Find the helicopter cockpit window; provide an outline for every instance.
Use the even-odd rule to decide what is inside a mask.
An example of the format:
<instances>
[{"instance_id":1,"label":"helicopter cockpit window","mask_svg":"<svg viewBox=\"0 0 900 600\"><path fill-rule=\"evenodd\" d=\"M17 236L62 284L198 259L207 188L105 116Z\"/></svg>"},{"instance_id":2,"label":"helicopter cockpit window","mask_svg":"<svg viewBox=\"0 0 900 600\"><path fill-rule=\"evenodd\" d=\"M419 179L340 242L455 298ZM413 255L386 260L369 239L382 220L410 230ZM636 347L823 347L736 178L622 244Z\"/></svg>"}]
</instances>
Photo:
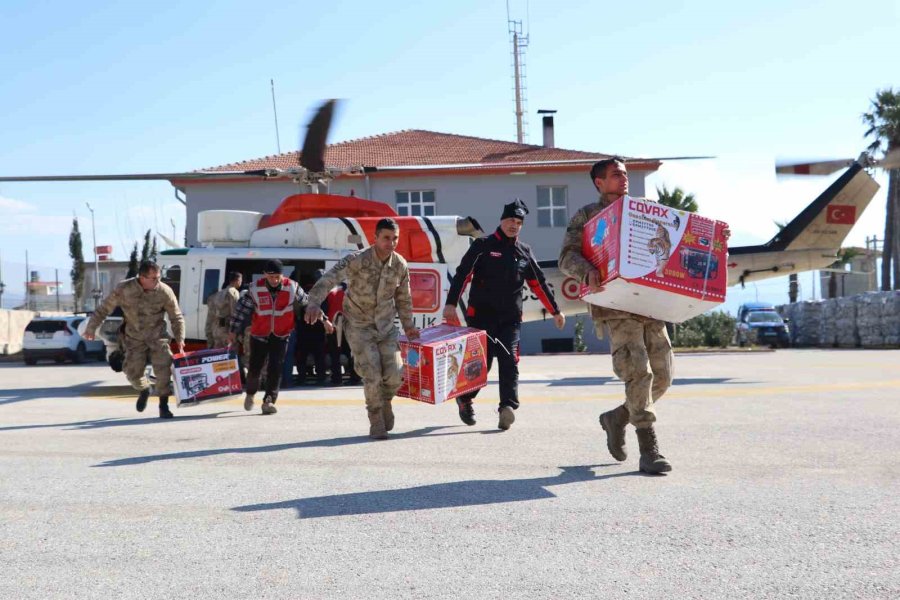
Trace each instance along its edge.
<instances>
[{"instance_id":1,"label":"helicopter cockpit window","mask_svg":"<svg viewBox=\"0 0 900 600\"><path fill-rule=\"evenodd\" d=\"M162 270L162 281L171 287L176 297L180 299L180 293L181 271L180 266L176 265L170 266L163 265Z\"/></svg>"}]
</instances>

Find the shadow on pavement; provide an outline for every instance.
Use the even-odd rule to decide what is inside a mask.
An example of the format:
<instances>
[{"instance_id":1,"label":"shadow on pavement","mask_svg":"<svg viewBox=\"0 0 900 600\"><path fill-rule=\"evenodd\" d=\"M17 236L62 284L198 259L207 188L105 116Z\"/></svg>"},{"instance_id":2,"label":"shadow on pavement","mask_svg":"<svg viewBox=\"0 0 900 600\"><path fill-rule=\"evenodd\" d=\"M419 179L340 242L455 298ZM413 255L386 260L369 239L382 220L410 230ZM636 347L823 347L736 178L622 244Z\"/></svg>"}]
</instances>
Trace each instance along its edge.
<instances>
[{"instance_id":1,"label":"shadow on pavement","mask_svg":"<svg viewBox=\"0 0 900 600\"><path fill-rule=\"evenodd\" d=\"M88 382L75 386L26 388L6 390L0 390L0 406L25 401L49 398L71 398L82 397L90 393L96 393L103 381L97 380ZM121 387L115 387L114 390L119 391ZM132 392L132 388L128 385L127 389Z\"/></svg>"},{"instance_id":2,"label":"shadow on pavement","mask_svg":"<svg viewBox=\"0 0 900 600\"><path fill-rule=\"evenodd\" d=\"M216 418L221 415L235 413L234 416L252 416L239 411L223 411L215 413L199 415L181 415L177 413L175 419L158 419L156 406L152 404L147 407L147 417L123 419L119 418L109 418L67 423L41 424L0 427L0 432L9 431L48 428L60 428L66 430L91 430L112 427L137 425L157 423L173 423Z\"/></svg>"},{"instance_id":3,"label":"shadow on pavement","mask_svg":"<svg viewBox=\"0 0 900 600\"><path fill-rule=\"evenodd\" d=\"M546 384L551 387L556 387L601 385L605 385L609 383L620 383L619 379L615 377L564 377L552 379L547 378L541 379L525 379L519 380L519 384ZM710 378L677 378L672 382L672 386L689 385L743 384L754 383L749 381L737 381L733 378L714 377Z\"/></svg>"},{"instance_id":4,"label":"shadow on pavement","mask_svg":"<svg viewBox=\"0 0 900 600\"><path fill-rule=\"evenodd\" d=\"M334 438L263 446L208 449L126 458L107 461L93 466L98 467L111 467L137 465L161 461L204 457L228 454L246 454L263 453L313 447L334 447L352 445L364 443L380 443L373 440L366 435ZM394 440L421 437L431 434L432 437L473 433L481 433L477 430L466 430L432 434L436 430L448 428L457 428L463 426L433 426L396 434L391 434L390 439Z\"/></svg>"},{"instance_id":5,"label":"shadow on pavement","mask_svg":"<svg viewBox=\"0 0 900 600\"><path fill-rule=\"evenodd\" d=\"M617 477L642 476L638 471L600 475L594 473L593 468L610 465L586 465L582 466L560 467L563 472L555 476L513 480L474 480L419 486L409 488L355 493L295 499L281 502L248 505L231 508L237 512L252 512L268 510L295 509L299 518L315 518L471 506L544 499L556 497L547 487L590 481L598 481Z\"/></svg>"}]
</instances>

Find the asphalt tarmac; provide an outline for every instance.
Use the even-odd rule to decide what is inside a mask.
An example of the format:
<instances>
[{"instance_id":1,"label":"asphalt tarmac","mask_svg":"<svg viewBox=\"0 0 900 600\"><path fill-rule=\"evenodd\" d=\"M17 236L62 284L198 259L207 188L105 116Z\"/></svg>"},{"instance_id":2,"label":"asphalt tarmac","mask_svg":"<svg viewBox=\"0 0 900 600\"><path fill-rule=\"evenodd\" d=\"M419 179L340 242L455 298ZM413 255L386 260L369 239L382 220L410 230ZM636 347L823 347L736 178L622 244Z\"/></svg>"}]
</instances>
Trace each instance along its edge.
<instances>
[{"instance_id":1,"label":"asphalt tarmac","mask_svg":"<svg viewBox=\"0 0 900 600\"><path fill-rule=\"evenodd\" d=\"M781 350L773 353L678 355L675 384L657 405L660 449L675 467L668 476L646 476L637 472L637 441L629 427L627 462L611 459L596 416L623 401L623 386L612 373L609 355L522 357L521 407L511 431L497 430L495 380L478 396L475 427L460 423L454 404L432 405L396 400L397 425L389 441L370 441L361 388L301 388L282 392L276 416L245 412L239 399L176 410L174 420L159 420L153 398L145 414L134 412L134 395L123 378L99 362L81 366L0 364L0 550L0 598L810 598L900 598L900 351Z\"/></svg>"}]
</instances>

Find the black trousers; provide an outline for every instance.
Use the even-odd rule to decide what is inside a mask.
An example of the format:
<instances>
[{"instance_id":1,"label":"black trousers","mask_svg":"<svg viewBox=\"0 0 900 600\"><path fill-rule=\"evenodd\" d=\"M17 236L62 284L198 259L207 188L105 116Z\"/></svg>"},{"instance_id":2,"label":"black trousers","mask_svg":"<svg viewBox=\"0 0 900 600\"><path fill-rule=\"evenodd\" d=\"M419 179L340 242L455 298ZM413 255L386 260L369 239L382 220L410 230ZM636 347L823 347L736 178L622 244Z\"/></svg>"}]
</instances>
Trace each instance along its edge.
<instances>
[{"instance_id":1,"label":"black trousers","mask_svg":"<svg viewBox=\"0 0 900 600\"><path fill-rule=\"evenodd\" d=\"M487 315L467 317L467 324L471 327L485 330L488 336L487 368L489 372L496 356L499 368L499 403L500 407L508 406L514 409L519 408L518 393L518 367L521 321L499 321ZM475 398L480 390L460 396L457 398L462 401L470 401Z\"/></svg>"},{"instance_id":2,"label":"black trousers","mask_svg":"<svg viewBox=\"0 0 900 600\"><path fill-rule=\"evenodd\" d=\"M348 358L348 363L346 372L351 379L359 379L354 369L353 359L346 338L342 339L342 344L338 345L336 332L327 335L326 340L331 368L331 381L334 383L342 383L342 375L341 358L342 354L346 354Z\"/></svg>"},{"instance_id":3,"label":"black trousers","mask_svg":"<svg viewBox=\"0 0 900 600\"><path fill-rule=\"evenodd\" d=\"M268 361L265 380L265 391L273 403L276 400L280 386L285 355L289 338L283 338L270 334L267 339L250 338L250 357L246 385L246 392L253 395L258 391L260 383L260 375L264 364Z\"/></svg>"}]
</instances>

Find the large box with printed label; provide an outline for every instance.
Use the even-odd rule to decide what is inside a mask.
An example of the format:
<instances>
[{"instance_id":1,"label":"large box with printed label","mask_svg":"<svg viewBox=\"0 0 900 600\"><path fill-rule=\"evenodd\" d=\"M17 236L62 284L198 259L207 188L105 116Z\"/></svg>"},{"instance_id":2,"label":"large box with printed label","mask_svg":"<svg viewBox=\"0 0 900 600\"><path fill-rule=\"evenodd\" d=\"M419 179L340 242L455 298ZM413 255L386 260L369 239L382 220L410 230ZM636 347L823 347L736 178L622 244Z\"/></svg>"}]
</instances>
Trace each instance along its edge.
<instances>
[{"instance_id":1,"label":"large box with printed label","mask_svg":"<svg viewBox=\"0 0 900 600\"><path fill-rule=\"evenodd\" d=\"M600 272L604 292L593 293L583 285L579 296L589 303L671 322L678 323L700 314L724 302L727 285L727 245L723 235L726 224L689 212L676 210L653 201L625 196L600 212L585 224L582 242L582 253Z\"/></svg>"},{"instance_id":2,"label":"large box with printed label","mask_svg":"<svg viewBox=\"0 0 900 600\"><path fill-rule=\"evenodd\" d=\"M472 328L443 324L421 330L419 340L411 341L401 335L400 342L403 382L396 395L432 404L440 403L485 386L487 382L487 339L484 331Z\"/></svg>"},{"instance_id":3,"label":"large box with printed label","mask_svg":"<svg viewBox=\"0 0 900 600\"><path fill-rule=\"evenodd\" d=\"M173 355L173 365L174 387L179 406L186 405L195 405L214 400L222 400L241 393L242 389L236 351L228 348L202 350Z\"/></svg>"}]
</instances>

